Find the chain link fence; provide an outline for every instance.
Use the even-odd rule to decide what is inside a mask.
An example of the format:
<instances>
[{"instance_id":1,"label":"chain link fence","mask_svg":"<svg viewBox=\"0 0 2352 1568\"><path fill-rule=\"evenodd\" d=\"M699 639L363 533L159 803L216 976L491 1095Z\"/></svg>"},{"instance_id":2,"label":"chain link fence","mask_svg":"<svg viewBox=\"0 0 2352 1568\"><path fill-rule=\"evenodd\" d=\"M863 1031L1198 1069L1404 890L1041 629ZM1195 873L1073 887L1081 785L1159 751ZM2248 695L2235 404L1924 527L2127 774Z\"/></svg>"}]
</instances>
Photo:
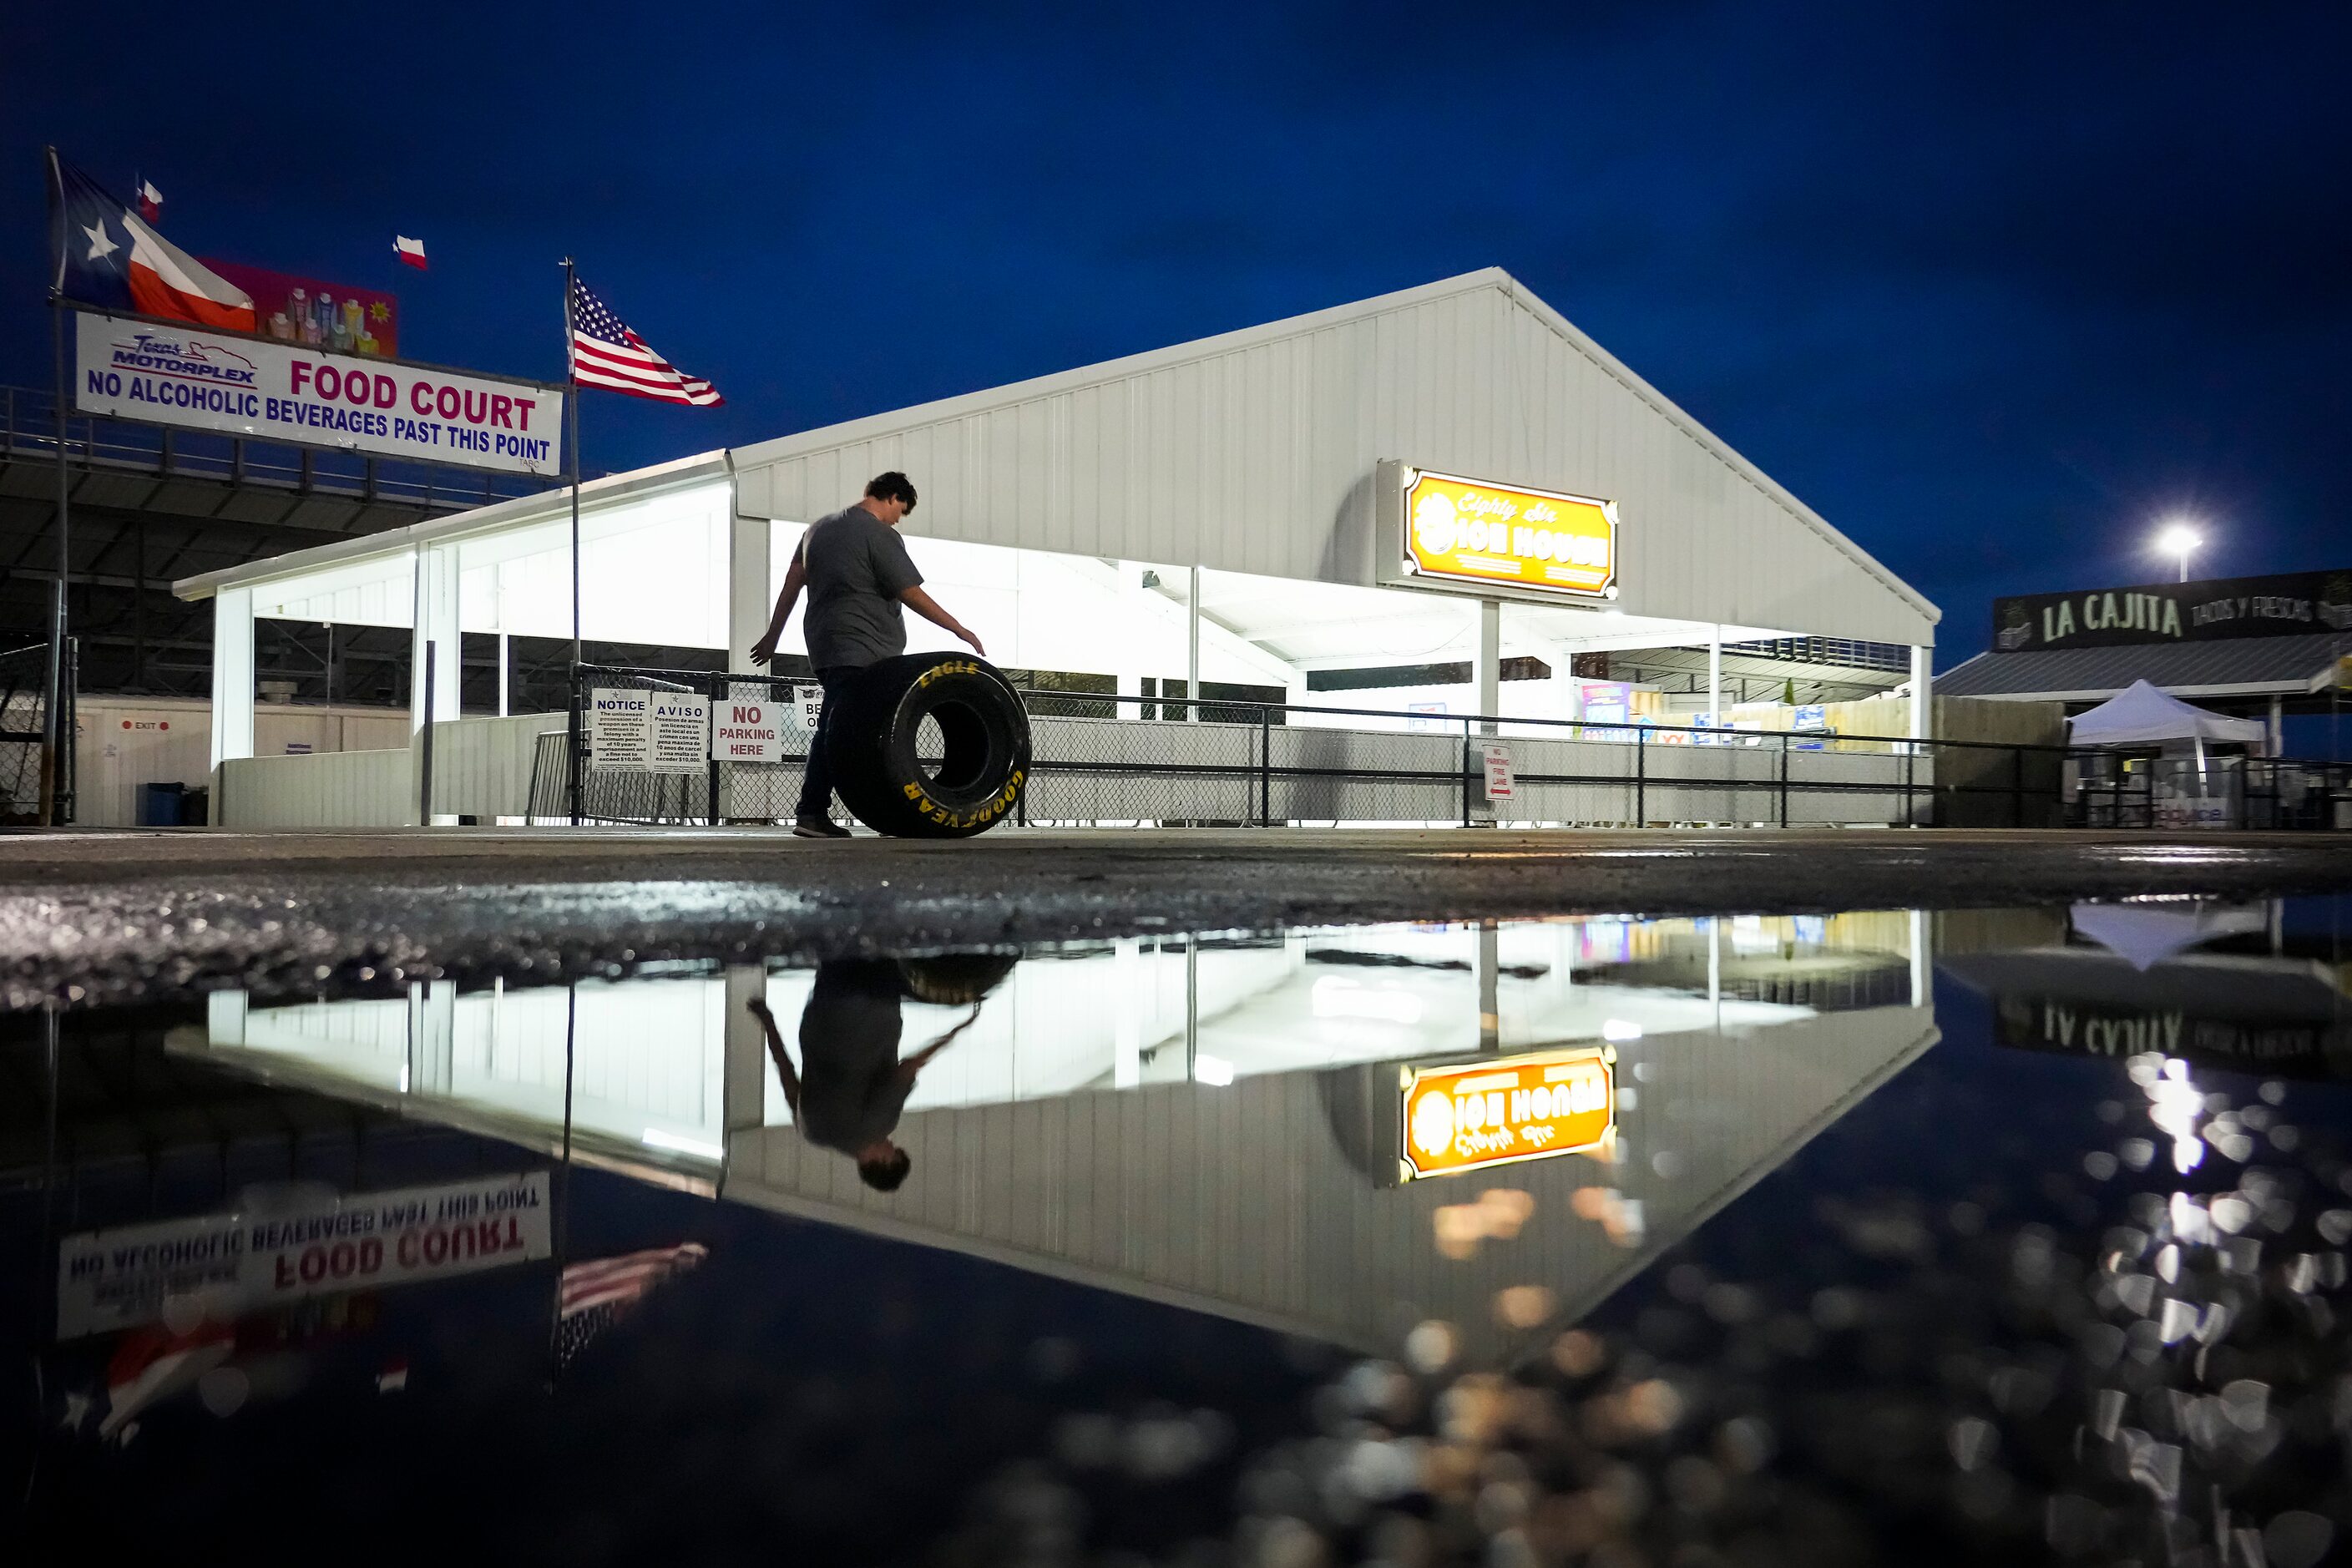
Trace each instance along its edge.
<instances>
[{"instance_id":1,"label":"chain link fence","mask_svg":"<svg viewBox=\"0 0 2352 1568\"><path fill-rule=\"evenodd\" d=\"M1026 690L1034 753L1018 822L1042 826L1598 826L1908 825L2035 827L2165 826L2144 776L2112 783L2091 753L2036 745L1440 715L1202 698ZM572 680L579 746L563 729L539 736L530 776L529 821L571 822L575 759L582 822L624 824L787 824L793 819L812 737L819 689L803 679L583 665ZM584 706L594 690L696 693L719 704L759 701L779 719L782 762L705 764L671 773L598 768L589 752ZM2237 764L2234 805L2224 826L2352 827L2352 768L2256 760ZM936 762L940 738L928 723L918 752ZM1504 767L1489 781L1489 748L1499 749Z\"/></svg>"},{"instance_id":2,"label":"chain link fence","mask_svg":"<svg viewBox=\"0 0 2352 1568\"><path fill-rule=\"evenodd\" d=\"M45 641L0 652L0 826L34 826L43 822L46 691L51 643ZM64 679L58 821L70 821L74 783L74 737L76 732L74 643L68 638Z\"/></svg>"}]
</instances>

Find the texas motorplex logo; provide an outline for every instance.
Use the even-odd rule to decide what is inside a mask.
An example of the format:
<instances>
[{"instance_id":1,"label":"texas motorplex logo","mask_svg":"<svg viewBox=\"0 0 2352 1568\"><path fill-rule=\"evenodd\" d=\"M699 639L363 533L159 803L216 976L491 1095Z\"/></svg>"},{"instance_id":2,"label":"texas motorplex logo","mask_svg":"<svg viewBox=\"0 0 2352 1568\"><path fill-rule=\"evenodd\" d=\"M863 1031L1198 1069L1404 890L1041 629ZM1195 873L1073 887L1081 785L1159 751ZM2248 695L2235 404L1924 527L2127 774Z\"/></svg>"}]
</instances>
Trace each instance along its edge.
<instances>
[{"instance_id":1,"label":"texas motorplex logo","mask_svg":"<svg viewBox=\"0 0 2352 1568\"><path fill-rule=\"evenodd\" d=\"M252 386L257 383L257 368L254 362L220 344L141 331L127 339L117 339L111 346L111 363L117 369L160 374L229 385Z\"/></svg>"}]
</instances>

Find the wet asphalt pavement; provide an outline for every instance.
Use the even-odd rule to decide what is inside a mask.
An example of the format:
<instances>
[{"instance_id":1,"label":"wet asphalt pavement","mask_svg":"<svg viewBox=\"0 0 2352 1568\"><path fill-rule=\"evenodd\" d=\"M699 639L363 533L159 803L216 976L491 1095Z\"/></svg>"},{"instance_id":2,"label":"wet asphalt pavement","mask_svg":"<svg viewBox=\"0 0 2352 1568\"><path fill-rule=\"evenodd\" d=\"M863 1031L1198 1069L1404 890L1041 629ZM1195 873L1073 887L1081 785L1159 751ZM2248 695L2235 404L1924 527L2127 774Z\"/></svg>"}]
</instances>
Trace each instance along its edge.
<instances>
[{"instance_id":1,"label":"wet asphalt pavement","mask_svg":"<svg viewBox=\"0 0 2352 1568\"><path fill-rule=\"evenodd\" d=\"M438 829L352 833L28 833L0 837L0 996L7 1006L123 1002L223 983L282 993L436 975L567 975L666 958L801 957L1185 931L1622 911L1657 915L2039 904L2146 894L2242 897L2315 894L2352 889L2352 835L2150 835L1956 830L1348 831L1312 829L1009 831L952 844L874 838L821 844L761 829L615 831Z\"/></svg>"}]
</instances>

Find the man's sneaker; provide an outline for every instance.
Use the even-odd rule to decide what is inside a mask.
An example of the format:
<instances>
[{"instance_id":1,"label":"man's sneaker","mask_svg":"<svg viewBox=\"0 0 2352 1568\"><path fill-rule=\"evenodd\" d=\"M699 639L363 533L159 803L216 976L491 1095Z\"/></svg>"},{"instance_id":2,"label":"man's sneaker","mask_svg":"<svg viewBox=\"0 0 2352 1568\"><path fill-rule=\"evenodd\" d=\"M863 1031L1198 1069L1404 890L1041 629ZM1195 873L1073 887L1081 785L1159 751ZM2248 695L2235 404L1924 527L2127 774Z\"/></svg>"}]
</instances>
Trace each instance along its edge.
<instances>
[{"instance_id":1,"label":"man's sneaker","mask_svg":"<svg viewBox=\"0 0 2352 1568\"><path fill-rule=\"evenodd\" d=\"M797 818L793 828L794 836L808 838L848 838L852 836L849 830L823 816Z\"/></svg>"}]
</instances>

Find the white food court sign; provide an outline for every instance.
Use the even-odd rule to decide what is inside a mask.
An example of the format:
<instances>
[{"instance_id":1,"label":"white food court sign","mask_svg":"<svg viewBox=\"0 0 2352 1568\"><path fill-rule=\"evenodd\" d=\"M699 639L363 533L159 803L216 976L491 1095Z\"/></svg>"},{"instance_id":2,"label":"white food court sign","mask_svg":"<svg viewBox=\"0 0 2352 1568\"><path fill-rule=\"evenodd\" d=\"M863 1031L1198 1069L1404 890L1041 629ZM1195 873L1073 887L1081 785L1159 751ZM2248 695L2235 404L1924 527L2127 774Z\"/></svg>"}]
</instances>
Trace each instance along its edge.
<instances>
[{"instance_id":1,"label":"white food court sign","mask_svg":"<svg viewBox=\"0 0 2352 1568\"><path fill-rule=\"evenodd\" d=\"M551 1257L548 1173L537 1172L474 1178L459 1183L334 1197L269 1214L221 1213L68 1236L60 1247L58 1279L58 1335L60 1340L160 1321L176 1303L218 1322L310 1296L422 1282Z\"/></svg>"},{"instance_id":2,"label":"white food court sign","mask_svg":"<svg viewBox=\"0 0 2352 1568\"><path fill-rule=\"evenodd\" d=\"M564 392L531 383L490 378L167 323L78 312L73 380L75 406L79 412L389 457L549 477L560 475Z\"/></svg>"}]
</instances>

